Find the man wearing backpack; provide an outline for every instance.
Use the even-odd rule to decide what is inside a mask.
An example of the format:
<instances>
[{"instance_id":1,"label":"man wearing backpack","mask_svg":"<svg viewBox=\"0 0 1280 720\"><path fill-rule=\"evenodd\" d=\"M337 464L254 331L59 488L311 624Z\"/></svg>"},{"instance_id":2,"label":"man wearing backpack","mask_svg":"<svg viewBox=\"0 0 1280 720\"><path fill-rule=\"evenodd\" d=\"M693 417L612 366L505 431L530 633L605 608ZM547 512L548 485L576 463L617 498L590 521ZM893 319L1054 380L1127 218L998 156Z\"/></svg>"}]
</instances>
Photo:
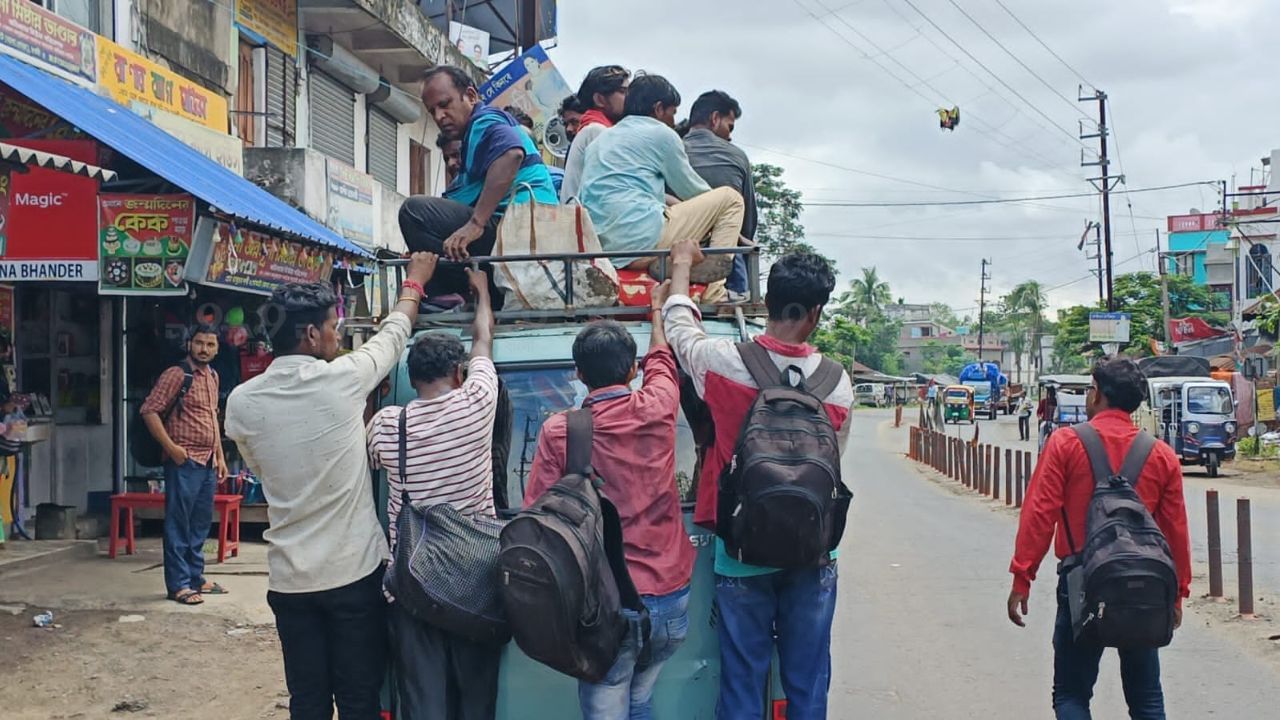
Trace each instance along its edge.
<instances>
[{"instance_id":1,"label":"man wearing backpack","mask_svg":"<svg viewBox=\"0 0 1280 720\"><path fill-rule=\"evenodd\" d=\"M789 720L820 720L827 717L827 697L830 681L830 636L835 607L837 575L835 552L824 548L810 565L785 569L748 564L734 557L723 537L745 503L727 511L716 506L726 498L719 485L722 478L744 478L748 473L735 474L739 437L763 396L755 375L771 370L810 393L811 426L792 430L825 443L813 457L833 456L835 466L848 434L847 419L854 399L851 383L843 369L830 367L808 342L836 283L828 261L812 253L792 253L777 260L770 270L766 300L769 317L764 333L754 339L755 349L740 349L733 341L709 338L702 328L696 305L689 299L689 271L702 254L692 242L682 241L672 248L670 296L662 308L667 335L677 358L708 406L715 425L715 437L704 458L694 519L701 525L717 526L715 570L721 664L717 717L723 720L763 717L765 686L776 631L782 683L787 696ZM805 476L836 474L828 497L841 495L847 508L848 498L836 468L824 461L807 469ZM805 533L824 522L791 522L799 540L811 540ZM795 550L791 543L780 543L779 552ZM839 530L820 538L838 540ZM835 523L843 528L843 512L839 512ZM737 552L747 553L746 541Z\"/></svg>"},{"instance_id":2,"label":"man wearing backpack","mask_svg":"<svg viewBox=\"0 0 1280 720\"><path fill-rule=\"evenodd\" d=\"M1058 720L1085 720L1104 647L1130 645L1119 650L1122 679L1130 716L1140 720L1163 720L1165 715L1157 646L1164 644L1182 621L1181 600L1189 595L1191 564L1180 462L1168 445L1141 437L1130 417L1144 399L1145 377L1132 359L1118 358L1102 360L1093 370L1093 382L1085 401L1089 424L1050 435L1033 476L1022 512L1010 571L1014 577L1006 608L1011 622L1024 627L1030 586L1052 539L1059 559L1058 608L1053 640L1055 655L1053 702ZM1125 570L1112 546L1122 541L1143 543L1143 555L1161 558L1156 567L1166 566L1168 570L1170 617L1149 616L1160 611L1138 609L1135 616L1123 615L1126 629L1164 623L1163 638L1154 642L1120 643L1096 637L1102 632L1104 609L1090 610L1090 580L1085 579L1083 593L1072 578L1079 554L1084 557L1082 573L1109 560L1120 572ZM1104 493L1113 508L1135 493L1149 517L1131 500L1133 512L1101 518L1128 525L1154 522L1160 532L1111 534L1112 539L1087 534L1108 506L1093 503L1095 492ZM1132 611L1123 594L1143 592L1148 575L1132 579L1122 576L1120 600L1112 595L1112 617ZM1097 483L1095 464L1110 463L1101 472L1105 483ZM1095 447L1096 459L1091 462L1089 446ZM1131 459L1131 446L1141 452ZM1144 464L1140 455L1150 448ZM1082 597L1084 606L1071 602Z\"/></svg>"},{"instance_id":3,"label":"man wearing backpack","mask_svg":"<svg viewBox=\"0 0 1280 720\"><path fill-rule=\"evenodd\" d=\"M165 490L164 542L164 573L168 599L186 605L202 604L204 594L223 594L226 590L204 578L203 545L212 524L215 483L227 476L218 421L219 393L217 373L209 367L218 352L218 331L212 327L200 325L190 335L187 358L180 364L170 367L159 378L140 409L140 415L148 431L163 451Z\"/></svg>"},{"instance_id":4,"label":"man wearing backpack","mask_svg":"<svg viewBox=\"0 0 1280 720\"><path fill-rule=\"evenodd\" d=\"M654 308L649 350L642 362L643 384L639 391L629 388L637 373L636 343L624 327L614 321L594 321L579 333L572 348L577 374L590 391L583 404L592 415L591 466L604 483L601 490L616 506L620 517L626 566L649 614L648 661L640 666L636 640L629 634L615 663L600 683L580 682L579 692L583 715L588 720L649 719L652 694L663 664L674 654L687 635L689 587L695 556L684 527L675 475L676 420L679 408L679 384L674 357L666 343L660 313ZM524 503L528 507L568 472L568 421L565 413L550 417L542 426Z\"/></svg>"}]
</instances>

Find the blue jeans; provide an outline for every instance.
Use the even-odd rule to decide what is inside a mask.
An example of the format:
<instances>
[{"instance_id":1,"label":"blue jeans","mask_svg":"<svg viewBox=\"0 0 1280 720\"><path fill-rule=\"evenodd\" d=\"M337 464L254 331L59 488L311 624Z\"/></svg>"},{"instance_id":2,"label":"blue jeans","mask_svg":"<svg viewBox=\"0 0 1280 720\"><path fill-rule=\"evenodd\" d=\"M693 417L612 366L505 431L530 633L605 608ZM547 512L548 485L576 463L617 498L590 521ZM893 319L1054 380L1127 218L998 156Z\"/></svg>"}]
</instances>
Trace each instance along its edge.
<instances>
[{"instance_id":1,"label":"blue jeans","mask_svg":"<svg viewBox=\"0 0 1280 720\"><path fill-rule=\"evenodd\" d=\"M727 278L726 285L726 289L738 292L746 292L748 288L747 263L745 255L738 254L734 256L733 262L730 273Z\"/></svg>"},{"instance_id":2,"label":"blue jeans","mask_svg":"<svg viewBox=\"0 0 1280 720\"><path fill-rule=\"evenodd\" d=\"M642 600L649 612L652 629L649 640L651 657L648 666L636 668L636 644L634 636L629 634L622 647L618 659L605 678L598 684L579 682L579 698L585 720L650 720L653 690L663 665L676 651L686 638L688 631L689 586L672 593L658 596L643 596ZM636 619L636 613L624 610L629 619Z\"/></svg>"},{"instance_id":3,"label":"blue jeans","mask_svg":"<svg viewBox=\"0 0 1280 720\"><path fill-rule=\"evenodd\" d=\"M165 504L163 553L166 590L171 595L188 588L199 590L205 581L203 574L204 569L203 544L209 533L212 521L216 475L211 459L209 465L200 465L190 459L180 467L166 460L164 466L165 488Z\"/></svg>"},{"instance_id":4,"label":"blue jeans","mask_svg":"<svg viewBox=\"0 0 1280 720\"><path fill-rule=\"evenodd\" d=\"M1099 669L1099 665L1104 647L1091 643L1074 641L1066 588L1066 576L1060 573L1057 594L1058 605L1053 642L1055 657L1054 661L1053 702L1057 720L1092 720L1089 706ZM1157 649L1143 650L1119 650L1119 655L1123 690L1132 720L1165 720L1165 713Z\"/></svg>"},{"instance_id":5,"label":"blue jeans","mask_svg":"<svg viewBox=\"0 0 1280 720\"><path fill-rule=\"evenodd\" d=\"M787 695L787 720L825 720L831 672L830 649L831 628L836 604L838 572L835 561L824 567L797 569L750 577L716 576L716 598L719 614L718 630L721 652L720 689L716 715L719 720L738 720L765 717L764 698L776 631L782 687Z\"/></svg>"}]
</instances>

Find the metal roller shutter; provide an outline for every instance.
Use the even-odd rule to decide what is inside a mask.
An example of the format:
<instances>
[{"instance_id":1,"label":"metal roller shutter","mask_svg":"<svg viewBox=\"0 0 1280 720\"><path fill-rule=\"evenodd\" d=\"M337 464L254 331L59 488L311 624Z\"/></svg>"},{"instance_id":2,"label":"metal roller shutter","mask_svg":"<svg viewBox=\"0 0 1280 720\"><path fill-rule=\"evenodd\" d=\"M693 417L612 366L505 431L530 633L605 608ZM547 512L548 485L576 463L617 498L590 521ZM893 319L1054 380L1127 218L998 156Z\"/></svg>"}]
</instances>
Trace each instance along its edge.
<instances>
[{"instance_id":1,"label":"metal roller shutter","mask_svg":"<svg viewBox=\"0 0 1280 720\"><path fill-rule=\"evenodd\" d=\"M386 113L376 108L370 108L368 115L368 173L385 186L394 190L397 185L397 170L398 124L396 120Z\"/></svg>"},{"instance_id":2,"label":"metal roller shutter","mask_svg":"<svg viewBox=\"0 0 1280 720\"><path fill-rule=\"evenodd\" d=\"M276 48L268 45L266 49L266 147L293 147L295 143L295 129L297 82L297 67L292 59Z\"/></svg>"},{"instance_id":3,"label":"metal roller shutter","mask_svg":"<svg viewBox=\"0 0 1280 720\"><path fill-rule=\"evenodd\" d=\"M312 67L309 77L309 97L311 148L353 166L355 165L355 97L354 92L334 78Z\"/></svg>"}]
</instances>

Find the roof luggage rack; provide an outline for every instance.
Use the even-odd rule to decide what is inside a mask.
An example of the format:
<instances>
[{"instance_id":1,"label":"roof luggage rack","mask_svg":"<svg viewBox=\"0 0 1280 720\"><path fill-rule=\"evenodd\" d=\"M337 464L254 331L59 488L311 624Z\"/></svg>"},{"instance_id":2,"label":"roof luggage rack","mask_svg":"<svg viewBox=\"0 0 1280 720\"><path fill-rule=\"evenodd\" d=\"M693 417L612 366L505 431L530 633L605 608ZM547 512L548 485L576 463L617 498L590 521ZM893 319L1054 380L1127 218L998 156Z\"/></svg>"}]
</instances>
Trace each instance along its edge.
<instances>
[{"instance_id":1,"label":"roof luggage rack","mask_svg":"<svg viewBox=\"0 0 1280 720\"><path fill-rule=\"evenodd\" d=\"M494 256L476 256L463 263L440 258L440 265L469 265L540 261L562 261L565 271L565 302L562 308L543 310L501 310L494 312L498 324L522 322L567 322L599 318L640 319L647 316L647 308L634 306L580 307L575 304L572 263L579 260L651 257L659 260L660 273L666 274L670 249L645 251L620 251L556 254ZM766 314L760 289L760 259L758 247L737 247L733 248L703 248L703 255L745 255L747 263L748 297L745 303L714 303L699 306L704 316L729 318L762 317ZM381 260L377 272L365 282L374 282L383 299L392 298L402 282L409 259ZM440 313L419 314L417 327L451 326L471 323L475 314L466 310ZM347 317L343 326L351 331L366 331L375 329L390 307L386 307L381 314Z\"/></svg>"}]
</instances>

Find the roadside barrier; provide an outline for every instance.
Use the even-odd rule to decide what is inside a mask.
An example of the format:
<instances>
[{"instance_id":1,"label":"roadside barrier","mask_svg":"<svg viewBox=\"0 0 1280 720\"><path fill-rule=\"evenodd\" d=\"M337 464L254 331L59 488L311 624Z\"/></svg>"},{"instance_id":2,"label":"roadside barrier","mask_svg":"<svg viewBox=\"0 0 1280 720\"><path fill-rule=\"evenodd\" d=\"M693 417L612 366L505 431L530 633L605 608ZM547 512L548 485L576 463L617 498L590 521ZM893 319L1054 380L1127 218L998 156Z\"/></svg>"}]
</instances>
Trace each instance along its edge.
<instances>
[{"instance_id":1,"label":"roadside barrier","mask_svg":"<svg viewBox=\"0 0 1280 720\"><path fill-rule=\"evenodd\" d=\"M1032 472L1031 453L979 442L966 440L929 428L914 426L910 428L908 457L929 467L946 477L977 493L996 501L1003 500L1006 506L1021 507Z\"/></svg>"},{"instance_id":2,"label":"roadside barrier","mask_svg":"<svg viewBox=\"0 0 1280 720\"><path fill-rule=\"evenodd\" d=\"M1239 614L1245 618L1253 618L1254 612L1251 531L1250 500L1245 497L1237 498L1238 579L1239 591Z\"/></svg>"},{"instance_id":3,"label":"roadside barrier","mask_svg":"<svg viewBox=\"0 0 1280 720\"><path fill-rule=\"evenodd\" d=\"M1209 580L1210 588L1208 598L1220 601L1224 597L1222 563L1221 537L1219 507L1219 495L1217 489L1208 489L1206 493L1206 507L1207 517Z\"/></svg>"}]
</instances>

